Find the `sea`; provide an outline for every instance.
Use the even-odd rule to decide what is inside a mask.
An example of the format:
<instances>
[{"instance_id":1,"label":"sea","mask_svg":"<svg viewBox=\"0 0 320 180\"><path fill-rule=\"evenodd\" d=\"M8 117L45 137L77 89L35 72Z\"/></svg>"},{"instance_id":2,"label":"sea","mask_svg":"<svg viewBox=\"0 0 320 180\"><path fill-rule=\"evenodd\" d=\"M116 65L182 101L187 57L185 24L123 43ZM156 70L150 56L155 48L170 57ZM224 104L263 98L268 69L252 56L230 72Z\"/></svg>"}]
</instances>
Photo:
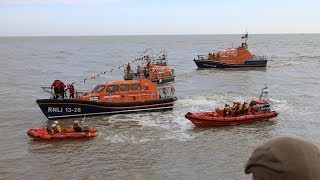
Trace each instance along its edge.
<instances>
[{"instance_id":1,"label":"sea","mask_svg":"<svg viewBox=\"0 0 320 180\"><path fill-rule=\"evenodd\" d=\"M0 179L219 179L251 179L251 176L244 173L244 165L256 146L278 136L292 136L306 139L320 145L320 94L320 34L275 34L271 35L249 34L248 43L249 50L256 55L262 55L268 58L267 68L241 69L198 69L193 60L199 54L206 54L232 47L237 47L242 43L241 35L195 35L141 36L94 36L72 37L0 37L0 119ZM166 51L170 66L175 70L176 77L174 83L177 99L173 111L155 112L143 112L127 114L86 117L86 124L98 128L98 135L95 139L84 141L34 142L26 133L29 129L46 126L48 121L36 103L37 99L51 97L40 87L49 87L55 79L59 79L66 83L76 82L75 87L77 91L89 91L100 83L122 79L124 70L121 66L133 61L149 47L154 57L161 51ZM212 111L234 101L247 101L259 97L261 89L268 86L271 108L279 112L278 116L266 122L259 122L251 124L216 128L197 128L183 116L188 112L197 112ZM72 121L79 118L60 121L64 127L71 126Z\"/></svg>"}]
</instances>

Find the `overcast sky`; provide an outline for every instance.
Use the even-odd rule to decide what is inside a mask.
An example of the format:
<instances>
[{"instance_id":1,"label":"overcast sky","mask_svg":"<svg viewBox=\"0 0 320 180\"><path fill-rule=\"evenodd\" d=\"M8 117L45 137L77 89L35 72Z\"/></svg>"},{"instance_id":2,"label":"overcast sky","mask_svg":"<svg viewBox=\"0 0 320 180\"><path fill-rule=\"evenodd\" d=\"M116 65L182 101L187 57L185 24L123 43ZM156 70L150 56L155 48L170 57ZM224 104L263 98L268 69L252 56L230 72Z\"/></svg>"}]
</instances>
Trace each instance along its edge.
<instances>
[{"instance_id":1,"label":"overcast sky","mask_svg":"<svg viewBox=\"0 0 320 180\"><path fill-rule=\"evenodd\" d=\"M320 33L320 0L206 0L0 0L0 36L24 36L71 35L75 36L80 35L150 35L203 34L241 34L247 28L250 33Z\"/></svg>"}]
</instances>

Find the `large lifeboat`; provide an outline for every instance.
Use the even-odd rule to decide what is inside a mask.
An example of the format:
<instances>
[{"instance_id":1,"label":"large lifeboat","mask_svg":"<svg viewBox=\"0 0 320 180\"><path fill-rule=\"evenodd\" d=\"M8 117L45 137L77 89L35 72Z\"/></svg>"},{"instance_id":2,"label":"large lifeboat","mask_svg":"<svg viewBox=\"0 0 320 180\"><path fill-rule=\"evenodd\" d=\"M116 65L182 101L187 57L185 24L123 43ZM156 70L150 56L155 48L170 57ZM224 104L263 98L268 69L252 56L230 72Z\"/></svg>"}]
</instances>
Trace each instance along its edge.
<instances>
[{"instance_id":1,"label":"large lifeboat","mask_svg":"<svg viewBox=\"0 0 320 180\"><path fill-rule=\"evenodd\" d=\"M97 136L96 131L97 133L97 129L93 128L90 128L85 131L81 132L74 132L72 129L72 128L63 129L63 132L54 134L49 133L46 127L41 127L43 128L34 128L27 131L28 136L29 136L35 140L40 141L51 141L64 140L91 139L96 137Z\"/></svg>"},{"instance_id":2,"label":"large lifeboat","mask_svg":"<svg viewBox=\"0 0 320 180\"><path fill-rule=\"evenodd\" d=\"M188 112L185 116L185 118L189 120L197 127L207 127L224 126L228 126L251 123L259 121L266 121L277 116L278 112L270 110L270 104L269 104L267 99L262 99L260 94L260 99L253 99L250 103L250 105L248 111L244 113L237 114L234 110L230 110L230 114L226 116L223 110L216 108L214 112L206 112L194 113ZM264 88L262 93L266 94L267 93L266 88Z\"/></svg>"},{"instance_id":3,"label":"large lifeboat","mask_svg":"<svg viewBox=\"0 0 320 180\"><path fill-rule=\"evenodd\" d=\"M174 69L171 69L168 64L168 61L166 52L162 51L159 56L153 57L148 56L150 55L143 56L143 61L142 65L138 65L137 69L133 70L129 67L126 68L124 74L124 79L129 80L135 79L139 79L143 77L159 84L161 83L165 83L174 81L175 77L175 74Z\"/></svg>"},{"instance_id":4,"label":"large lifeboat","mask_svg":"<svg viewBox=\"0 0 320 180\"><path fill-rule=\"evenodd\" d=\"M74 99L62 99L64 98L56 99L52 98L46 99L39 99L36 101L44 114L49 119L75 117L87 115L101 115L123 113L127 113L141 111L168 110L172 110L176 99L174 92L174 87L165 87L158 90L157 84L147 79L138 79L134 80L123 80L110 82L103 84L99 84L89 93L78 93Z\"/></svg>"},{"instance_id":5,"label":"large lifeboat","mask_svg":"<svg viewBox=\"0 0 320 180\"><path fill-rule=\"evenodd\" d=\"M267 63L267 61L266 57L262 56L258 56L254 55L248 50L248 46L246 40L247 40L248 36L247 32L242 38L246 39L239 47L235 48L228 48L224 50L220 51L216 53L210 53L207 55L198 55L197 59L194 59L194 61L198 67L199 68L233 68L254 67L266 67Z\"/></svg>"}]
</instances>

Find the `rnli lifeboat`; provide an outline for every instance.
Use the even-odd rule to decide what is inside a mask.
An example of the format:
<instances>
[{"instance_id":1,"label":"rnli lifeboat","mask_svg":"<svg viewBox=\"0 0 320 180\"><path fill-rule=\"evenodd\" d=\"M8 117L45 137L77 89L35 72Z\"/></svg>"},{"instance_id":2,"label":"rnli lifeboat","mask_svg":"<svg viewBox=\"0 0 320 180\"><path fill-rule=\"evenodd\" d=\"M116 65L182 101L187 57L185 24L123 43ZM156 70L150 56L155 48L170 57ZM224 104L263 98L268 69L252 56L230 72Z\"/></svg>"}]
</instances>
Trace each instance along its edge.
<instances>
[{"instance_id":1,"label":"rnli lifeboat","mask_svg":"<svg viewBox=\"0 0 320 180\"><path fill-rule=\"evenodd\" d=\"M127 68L124 73L124 79L127 80L137 79L141 78L141 76L152 81L152 82L156 82L158 84L170 82L174 81L175 77L175 74L174 69L171 69L168 64L167 54L165 52L161 52L161 56L160 54L157 58L152 58L148 56L143 57L145 58L146 65L145 66L141 66L139 65L137 69L132 71L131 68Z\"/></svg>"},{"instance_id":2,"label":"rnli lifeboat","mask_svg":"<svg viewBox=\"0 0 320 180\"><path fill-rule=\"evenodd\" d=\"M250 105L248 111L240 113L241 114L236 113L234 110L230 110L230 114L226 115L225 115L224 111L217 108L216 108L214 112L208 112L194 113L188 112L185 116L185 118L189 120L197 127L209 127L230 126L235 125L246 124L255 122L260 121L267 121L272 118L276 117L279 113L275 111L271 111L270 106L267 99L262 99L260 94L260 99L253 99L250 103ZM266 87L262 90L262 94L267 94Z\"/></svg>"},{"instance_id":3,"label":"rnli lifeboat","mask_svg":"<svg viewBox=\"0 0 320 180\"><path fill-rule=\"evenodd\" d=\"M266 67L267 63L267 61L266 57L262 56L253 55L248 49L248 46L246 41L236 48L228 48L224 50L220 51L216 53L210 53L207 55L199 55L196 57L198 58L193 60L199 68L233 68L254 67ZM247 41L248 34L245 34L245 38Z\"/></svg>"},{"instance_id":4,"label":"rnli lifeboat","mask_svg":"<svg viewBox=\"0 0 320 180\"><path fill-rule=\"evenodd\" d=\"M89 128L89 129L83 132L75 132L70 128L64 129L62 133L52 134L48 133L47 128L43 127L44 128L34 128L27 131L28 136L29 136L35 140L40 141L47 141L66 140L71 140L90 139L94 138L97 136L96 131L97 133L97 129L93 128Z\"/></svg>"},{"instance_id":5,"label":"rnli lifeboat","mask_svg":"<svg viewBox=\"0 0 320 180\"><path fill-rule=\"evenodd\" d=\"M129 113L141 111L170 110L172 110L176 99L174 92L174 87L166 87L161 89L157 87L157 84L147 79L137 79L135 80L123 80L110 82L103 84L99 84L89 93L77 93L76 97L72 99L56 99L52 98L46 99L39 99L36 101L45 116L49 119L73 117L77 117L86 115L90 116L95 115L102 115L122 113Z\"/></svg>"}]
</instances>

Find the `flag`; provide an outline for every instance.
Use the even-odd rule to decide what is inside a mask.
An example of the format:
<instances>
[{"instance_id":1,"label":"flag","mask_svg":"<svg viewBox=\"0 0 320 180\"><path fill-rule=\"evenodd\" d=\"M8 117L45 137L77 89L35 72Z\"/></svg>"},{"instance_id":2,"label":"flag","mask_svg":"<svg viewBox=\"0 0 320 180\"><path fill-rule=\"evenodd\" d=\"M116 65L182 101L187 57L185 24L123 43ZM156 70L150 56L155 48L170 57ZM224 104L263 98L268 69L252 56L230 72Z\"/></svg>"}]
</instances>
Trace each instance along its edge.
<instances>
[{"instance_id":1,"label":"flag","mask_svg":"<svg viewBox=\"0 0 320 180\"><path fill-rule=\"evenodd\" d=\"M248 37L248 33L244 34L241 38L243 39L247 39Z\"/></svg>"}]
</instances>

